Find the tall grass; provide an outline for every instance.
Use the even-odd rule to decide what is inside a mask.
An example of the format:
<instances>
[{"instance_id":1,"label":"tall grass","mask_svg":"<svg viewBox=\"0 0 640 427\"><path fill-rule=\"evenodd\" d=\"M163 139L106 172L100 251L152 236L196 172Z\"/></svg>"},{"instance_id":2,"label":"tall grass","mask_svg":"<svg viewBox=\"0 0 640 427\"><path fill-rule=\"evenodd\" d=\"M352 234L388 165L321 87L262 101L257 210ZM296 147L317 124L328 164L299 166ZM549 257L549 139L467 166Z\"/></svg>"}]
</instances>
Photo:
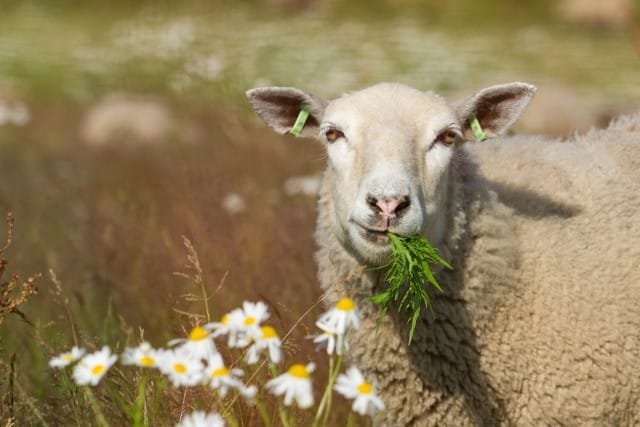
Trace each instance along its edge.
<instances>
[{"instance_id":1,"label":"tall grass","mask_svg":"<svg viewBox=\"0 0 640 427\"><path fill-rule=\"evenodd\" d=\"M308 425L313 417L313 413L293 410L284 410L274 398L261 389L257 397L258 404L247 404L235 393L223 400L209 387L179 388L171 387L167 380L157 374L116 365L98 387L77 386L67 370L56 371L46 370L36 372L41 376L46 374L48 385L41 396L25 387L25 378L19 366L25 364L14 355L8 363L0 359L8 374L8 390L2 390L8 397L8 404L0 415L11 425L87 425L87 420L93 420L92 425L104 426L117 425L152 426L171 425L193 410L218 410L232 426L277 425L278 417L283 425ZM187 259L184 272L178 272L175 276L187 279L189 283L180 299L193 305L189 311L175 309L177 316L189 325L183 332L221 316L212 304L225 286L226 275L215 287L206 283L197 251L188 238L182 237ZM65 288L52 270L49 277L53 285L52 294L55 304L61 306L65 316L54 325L67 335L67 349L71 344L94 351L102 345L101 339L88 335L81 325L83 321L76 317ZM105 321L118 323L120 327L111 338L111 345L117 352L147 339L143 324L136 330L115 313L109 313ZM295 334L310 313L318 310L319 299L294 322L283 336L285 360L299 361L309 357L303 346L293 341ZM320 425L332 425L340 419L346 420L348 411L346 406L326 404L324 397L315 419L324 421ZM60 345L40 336L40 326L29 324L36 337L30 337L40 348L37 358L45 361L55 354ZM248 384L264 384L268 378L276 375L275 366L269 371L262 361L246 380ZM320 369L315 394L322 394L323 378L330 374L330 389L341 365L330 364L330 373ZM240 363L244 353L227 348L221 350L233 366ZM326 364L326 357L316 354L315 360ZM359 425L369 424L366 418L360 418Z\"/></svg>"},{"instance_id":2,"label":"tall grass","mask_svg":"<svg viewBox=\"0 0 640 427\"><path fill-rule=\"evenodd\" d=\"M87 403L82 395L62 395L63 390L50 388L53 382L45 361L58 350L78 340L98 347L105 343L116 349L143 337L154 342L163 342L180 334L190 318L182 313L200 312L201 302L180 297L191 292L191 278L172 274L184 270L186 262L182 236L188 237L204 261L198 274L211 286L227 283L214 293L208 288L219 316L251 295L270 302L278 329L294 323L317 298L311 231L314 219L314 201L284 196L281 186L286 177L320 168L321 157L312 144L286 146L276 138L254 134L245 123L240 126L233 117L217 116L200 118L208 130L196 144L121 150L114 149L61 151L58 146L37 145L38 129L18 130L19 141L0 143L0 165L4 178L0 183L0 196L23 225L15 232L11 262L15 269L22 271L55 271L55 278L47 275L39 280L41 292L20 309L32 324L9 318L0 329L0 357L14 374L13 404L8 390L3 393L3 418L13 406L20 425L41 424L28 406L36 406L51 425L60 425L67 415L85 420L87 407L68 411L61 408L69 401ZM222 199L231 191L242 195L250 210L233 216L222 208ZM311 355L313 346L304 340L310 326L305 322L292 334L297 350ZM96 399L107 402L106 413L115 398L107 391ZM169 398L168 410L181 403L183 395ZM120 399L135 401L135 388L120 387L131 391ZM13 155L16 145L21 144L19 156ZM256 157L264 160L258 166L253 161Z\"/></svg>"}]
</instances>

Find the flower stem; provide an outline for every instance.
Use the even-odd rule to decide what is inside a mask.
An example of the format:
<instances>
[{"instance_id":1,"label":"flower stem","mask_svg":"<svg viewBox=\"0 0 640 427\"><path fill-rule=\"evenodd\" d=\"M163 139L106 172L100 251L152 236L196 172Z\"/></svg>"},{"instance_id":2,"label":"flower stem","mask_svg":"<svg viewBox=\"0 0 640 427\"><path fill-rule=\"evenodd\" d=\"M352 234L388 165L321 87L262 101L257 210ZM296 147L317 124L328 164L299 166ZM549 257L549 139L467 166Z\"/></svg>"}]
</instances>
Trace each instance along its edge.
<instances>
[{"instance_id":1,"label":"flower stem","mask_svg":"<svg viewBox=\"0 0 640 427\"><path fill-rule=\"evenodd\" d=\"M335 369L331 378L328 387L329 391L328 398L328 402L323 419L323 426L328 426L328 420L332 403L332 394L331 392L333 388L333 384L335 383L336 379L340 372L341 366L343 359L342 352L338 358Z\"/></svg>"},{"instance_id":2,"label":"flower stem","mask_svg":"<svg viewBox=\"0 0 640 427\"><path fill-rule=\"evenodd\" d=\"M334 356L332 355L329 360L329 378L320 403L313 422L312 427L316 427L320 425L326 426L332 402L332 387L339 373L343 357L342 355L338 355L337 362L334 362ZM320 424L320 419L323 422Z\"/></svg>"},{"instance_id":3,"label":"flower stem","mask_svg":"<svg viewBox=\"0 0 640 427\"><path fill-rule=\"evenodd\" d=\"M290 427L290 425L289 420L285 411L282 405L282 404L279 403L278 406L278 410L280 419L283 426L284 427Z\"/></svg>"},{"instance_id":4,"label":"flower stem","mask_svg":"<svg viewBox=\"0 0 640 427\"><path fill-rule=\"evenodd\" d=\"M224 408L220 412L221 415L230 426L234 427L238 427L239 423L236 417L232 414L231 408L235 399L227 406L224 405L224 402L216 392L216 403L219 408Z\"/></svg>"},{"instance_id":5,"label":"flower stem","mask_svg":"<svg viewBox=\"0 0 640 427\"><path fill-rule=\"evenodd\" d=\"M319 405L315 415L312 427L317 427L319 422L322 417L323 412L326 404L327 396L330 392L330 387L331 379L333 371L334 359L333 354L329 359L329 378Z\"/></svg>"},{"instance_id":6,"label":"flower stem","mask_svg":"<svg viewBox=\"0 0 640 427\"><path fill-rule=\"evenodd\" d=\"M146 393L146 384L147 380L144 371L138 387L138 393L135 402L133 410L133 427L144 427L149 425L147 415L147 409L145 397Z\"/></svg>"},{"instance_id":7,"label":"flower stem","mask_svg":"<svg viewBox=\"0 0 640 427\"><path fill-rule=\"evenodd\" d=\"M355 414L352 410L352 412L350 412L347 423L347 427L353 427L355 424Z\"/></svg>"},{"instance_id":8,"label":"flower stem","mask_svg":"<svg viewBox=\"0 0 640 427\"><path fill-rule=\"evenodd\" d=\"M107 422L103 412L93 393L88 386L84 386L83 390L85 397L89 402L91 406L94 413L96 422L99 426L104 427L110 427L109 423Z\"/></svg>"},{"instance_id":9,"label":"flower stem","mask_svg":"<svg viewBox=\"0 0 640 427\"><path fill-rule=\"evenodd\" d=\"M262 402L256 400L255 405L260 415L262 420L265 427L273 427L273 423L272 423L270 415Z\"/></svg>"},{"instance_id":10,"label":"flower stem","mask_svg":"<svg viewBox=\"0 0 640 427\"><path fill-rule=\"evenodd\" d=\"M283 426L284 427L290 427L290 425L289 420L285 411L281 403L279 403L278 406L278 412L280 420ZM272 376L275 378L278 375L277 366L273 363L269 365Z\"/></svg>"}]
</instances>

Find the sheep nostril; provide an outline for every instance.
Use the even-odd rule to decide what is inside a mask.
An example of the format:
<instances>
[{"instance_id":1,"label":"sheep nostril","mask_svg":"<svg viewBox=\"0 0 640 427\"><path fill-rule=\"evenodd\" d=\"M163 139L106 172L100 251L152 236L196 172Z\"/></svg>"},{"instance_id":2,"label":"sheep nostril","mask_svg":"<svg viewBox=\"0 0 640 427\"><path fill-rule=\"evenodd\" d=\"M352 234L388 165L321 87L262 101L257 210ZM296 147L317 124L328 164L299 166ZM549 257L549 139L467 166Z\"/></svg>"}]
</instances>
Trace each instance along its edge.
<instances>
[{"instance_id":1,"label":"sheep nostril","mask_svg":"<svg viewBox=\"0 0 640 427\"><path fill-rule=\"evenodd\" d=\"M367 196L366 200L368 205L377 213L387 218L392 218L397 216L404 210L410 206L410 200L408 196L404 196L395 198L378 198L371 196Z\"/></svg>"},{"instance_id":2,"label":"sheep nostril","mask_svg":"<svg viewBox=\"0 0 640 427\"><path fill-rule=\"evenodd\" d=\"M398 213L403 210L409 207L411 204L410 200L408 196L403 196L405 197L402 197L400 202L396 208L395 212Z\"/></svg>"},{"instance_id":3,"label":"sheep nostril","mask_svg":"<svg viewBox=\"0 0 640 427\"><path fill-rule=\"evenodd\" d=\"M377 198L370 195L369 194L366 198L366 201L369 206L376 209L377 211L378 207L378 200Z\"/></svg>"}]
</instances>

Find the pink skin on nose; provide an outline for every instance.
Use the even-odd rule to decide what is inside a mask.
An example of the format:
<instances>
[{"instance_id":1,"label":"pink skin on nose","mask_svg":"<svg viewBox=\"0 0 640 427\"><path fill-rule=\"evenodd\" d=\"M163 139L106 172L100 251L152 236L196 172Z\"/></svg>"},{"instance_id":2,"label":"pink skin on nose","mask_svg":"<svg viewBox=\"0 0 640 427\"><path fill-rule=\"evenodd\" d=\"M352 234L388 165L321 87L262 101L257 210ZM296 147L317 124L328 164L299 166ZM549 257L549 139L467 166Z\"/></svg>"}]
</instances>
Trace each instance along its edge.
<instances>
[{"instance_id":1,"label":"pink skin on nose","mask_svg":"<svg viewBox=\"0 0 640 427\"><path fill-rule=\"evenodd\" d=\"M390 200L378 200L376 205L380 210L382 216L387 219L393 218L396 216L396 212L398 207L403 201L399 199L392 199Z\"/></svg>"}]
</instances>

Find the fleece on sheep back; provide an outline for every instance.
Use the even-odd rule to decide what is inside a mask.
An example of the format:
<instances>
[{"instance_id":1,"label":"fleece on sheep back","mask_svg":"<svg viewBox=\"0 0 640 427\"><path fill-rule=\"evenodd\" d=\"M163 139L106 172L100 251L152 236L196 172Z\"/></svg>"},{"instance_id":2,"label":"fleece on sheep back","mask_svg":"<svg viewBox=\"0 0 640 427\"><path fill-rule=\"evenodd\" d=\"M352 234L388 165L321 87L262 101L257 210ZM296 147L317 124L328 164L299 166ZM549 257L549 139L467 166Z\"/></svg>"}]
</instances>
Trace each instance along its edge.
<instances>
[{"instance_id":1,"label":"fleece on sheep back","mask_svg":"<svg viewBox=\"0 0 640 427\"><path fill-rule=\"evenodd\" d=\"M358 301L363 317L361 328L350 336L349 359L373 378L390 410L377 420L381 425L400 426L564 425L569 426L640 425L640 341L640 217L640 192L633 174L640 173L633 165L640 154L640 138L623 126L640 122L639 117L621 120L607 131L594 132L569 142L539 140L531 137L501 138L480 143L468 143L452 164L453 180L450 233L440 251L454 265L454 271L438 273L444 294L431 292L435 316L424 311L410 347L406 347L406 321L393 313L377 326L378 311L367 299L381 283L380 270L365 269L345 253L328 229L327 214L332 211L326 187L322 192L316 235L320 246L318 256L320 279L331 303L346 293Z\"/></svg>"},{"instance_id":2,"label":"fleece on sheep back","mask_svg":"<svg viewBox=\"0 0 640 427\"><path fill-rule=\"evenodd\" d=\"M481 369L489 375L488 381L502 390L522 391L506 397L506 412L516 416L511 421L518 425L542 425L552 420L564 425L637 425L640 421L637 411L640 394L640 342L640 133L640 115L620 119L606 130L594 131L570 141L545 141L527 137L510 138L467 145L468 155L478 165L480 174L497 193L501 202L513 210L512 222L518 242L518 265L521 287L509 305L505 320L494 337L513 353L512 360L500 358L501 366L491 366L496 360L488 353L480 358Z\"/></svg>"}]
</instances>

